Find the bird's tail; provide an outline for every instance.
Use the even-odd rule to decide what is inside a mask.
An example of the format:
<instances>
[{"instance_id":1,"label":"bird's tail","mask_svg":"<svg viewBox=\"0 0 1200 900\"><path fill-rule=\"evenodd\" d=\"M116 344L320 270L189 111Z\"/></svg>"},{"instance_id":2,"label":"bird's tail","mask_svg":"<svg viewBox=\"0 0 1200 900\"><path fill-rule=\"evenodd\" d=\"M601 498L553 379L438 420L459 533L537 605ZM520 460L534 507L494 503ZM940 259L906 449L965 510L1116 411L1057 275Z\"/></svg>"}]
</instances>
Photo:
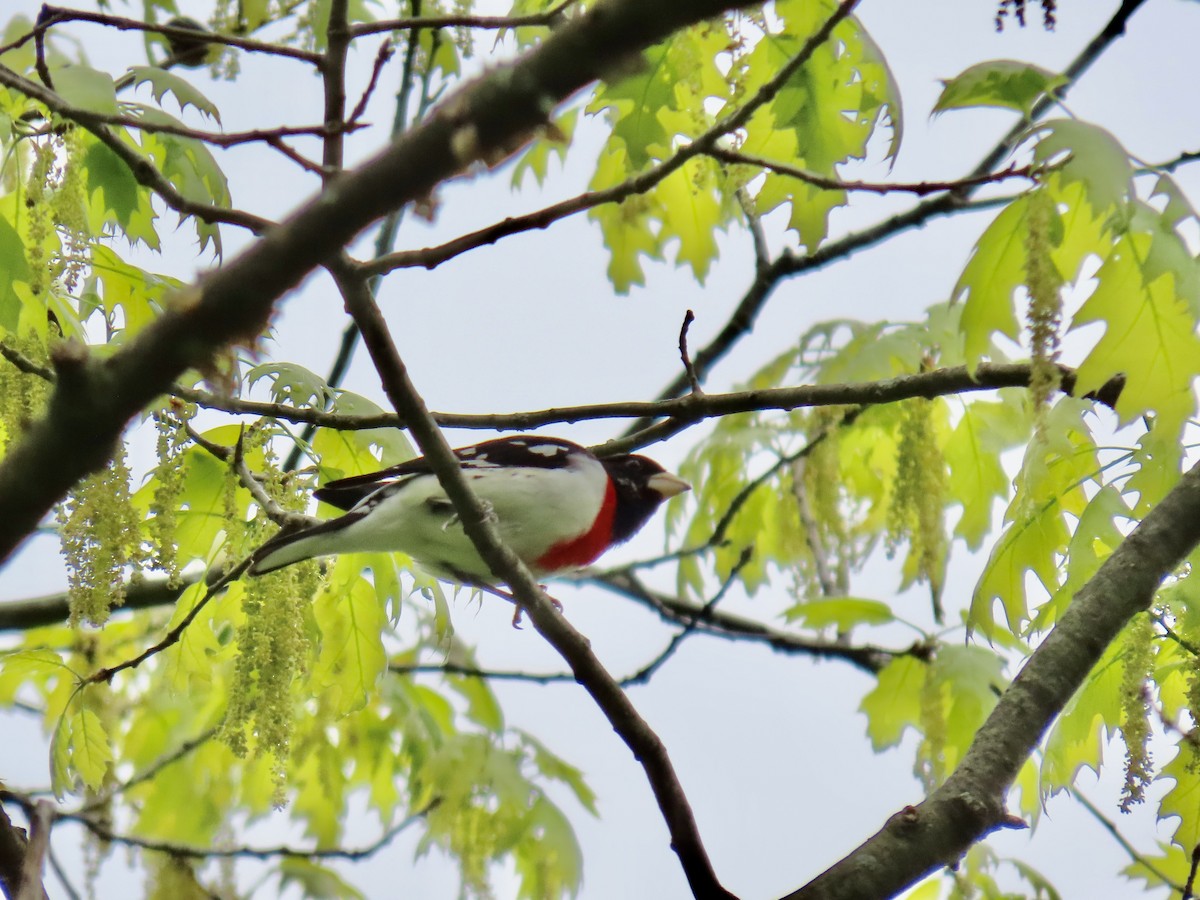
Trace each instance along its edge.
<instances>
[{"instance_id":1,"label":"bird's tail","mask_svg":"<svg viewBox=\"0 0 1200 900\"><path fill-rule=\"evenodd\" d=\"M338 538L340 532L360 517L348 515L297 531L278 534L255 551L248 571L250 575L262 575L307 559L336 553L343 549Z\"/></svg>"}]
</instances>

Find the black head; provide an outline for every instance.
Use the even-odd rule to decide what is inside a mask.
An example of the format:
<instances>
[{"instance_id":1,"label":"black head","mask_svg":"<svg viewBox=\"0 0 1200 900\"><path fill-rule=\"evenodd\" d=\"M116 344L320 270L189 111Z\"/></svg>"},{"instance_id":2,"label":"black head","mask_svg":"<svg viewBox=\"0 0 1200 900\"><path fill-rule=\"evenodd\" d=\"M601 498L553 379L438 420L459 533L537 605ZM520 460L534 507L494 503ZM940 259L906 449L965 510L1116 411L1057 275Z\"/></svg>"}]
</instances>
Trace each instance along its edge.
<instances>
[{"instance_id":1,"label":"black head","mask_svg":"<svg viewBox=\"0 0 1200 900\"><path fill-rule=\"evenodd\" d=\"M613 530L614 541L618 543L628 540L642 527L662 502L671 497L690 489L690 485L675 475L668 472L658 463L646 457L638 455L617 455L601 459L602 464L614 483L617 501Z\"/></svg>"}]
</instances>

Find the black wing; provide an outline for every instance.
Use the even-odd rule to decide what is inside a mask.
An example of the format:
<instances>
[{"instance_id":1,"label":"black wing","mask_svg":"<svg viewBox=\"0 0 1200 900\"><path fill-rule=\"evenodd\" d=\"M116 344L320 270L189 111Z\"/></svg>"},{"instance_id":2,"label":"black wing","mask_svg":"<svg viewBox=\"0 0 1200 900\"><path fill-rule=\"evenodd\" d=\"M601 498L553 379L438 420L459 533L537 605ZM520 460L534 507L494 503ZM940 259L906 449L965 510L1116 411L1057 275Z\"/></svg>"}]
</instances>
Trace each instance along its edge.
<instances>
[{"instance_id":1,"label":"black wing","mask_svg":"<svg viewBox=\"0 0 1200 900\"><path fill-rule=\"evenodd\" d=\"M566 440L530 435L517 435L483 442L454 450L462 468L532 467L537 468L561 468L566 466L572 453L589 453L582 446ZM331 481L313 492L316 499L347 511L382 488L402 482L416 476L432 474L432 469L424 457L418 457L380 471Z\"/></svg>"}]
</instances>

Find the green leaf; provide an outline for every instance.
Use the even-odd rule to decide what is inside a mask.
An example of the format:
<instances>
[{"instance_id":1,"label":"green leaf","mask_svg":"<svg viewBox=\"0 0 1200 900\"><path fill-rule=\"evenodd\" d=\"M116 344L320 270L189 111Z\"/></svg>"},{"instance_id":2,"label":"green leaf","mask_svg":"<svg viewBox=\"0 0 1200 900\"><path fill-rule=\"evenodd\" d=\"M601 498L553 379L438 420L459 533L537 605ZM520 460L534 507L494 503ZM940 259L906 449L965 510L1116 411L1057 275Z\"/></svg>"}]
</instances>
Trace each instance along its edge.
<instances>
[{"instance_id":1,"label":"green leaf","mask_svg":"<svg viewBox=\"0 0 1200 900\"><path fill-rule=\"evenodd\" d=\"M964 539L971 550L977 550L991 529L994 502L1007 496L1010 481L999 460L1002 452L1028 439L1032 423L1023 405L1023 392L1013 391L1006 394L1002 402L978 401L969 403L942 450L949 468L948 495L962 505L963 512L955 528L955 535Z\"/></svg>"},{"instance_id":2,"label":"green leaf","mask_svg":"<svg viewBox=\"0 0 1200 900\"><path fill-rule=\"evenodd\" d=\"M348 883L333 869L299 857L287 857L279 863L281 890L294 885L300 889L303 897L313 900L365 900L365 895Z\"/></svg>"},{"instance_id":3,"label":"green leaf","mask_svg":"<svg viewBox=\"0 0 1200 900\"><path fill-rule=\"evenodd\" d=\"M662 203L662 228L658 236L661 243L678 238L679 244L676 259L679 264L688 264L699 283L703 284L710 265L718 253L715 233L721 221L721 205L714 195L714 188L710 165L698 158L693 158L661 181L655 191L655 198Z\"/></svg>"},{"instance_id":4,"label":"green leaf","mask_svg":"<svg viewBox=\"0 0 1200 900\"><path fill-rule=\"evenodd\" d=\"M5 332L16 332L19 323L22 306L21 300L13 288L15 282L28 283L31 275L26 259L24 244L19 234L6 217L0 215L0 328Z\"/></svg>"},{"instance_id":5,"label":"green leaf","mask_svg":"<svg viewBox=\"0 0 1200 900\"><path fill-rule=\"evenodd\" d=\"M61 801L72 788L72 782L70 766L71 752L71 737L68 716L64 714L58 718L51 737L50 748L50 774L52 794Z\"/></svg>"},{"instance_id":6,"label":"green leaf","mask_svg":"<svg viewBox=\"0 0 1200 900\"><path fill-rule=\"evenodd\" d=\"M1120 665L1121 641L1116 641L1110 646L1084 683L1068 703L1054 725L1046 741L1042 756L1041 781L1043 792L1055 792L1071 785L1082 768L1087 767L1099 773L1103 752L1103 727L1115 728L1121 719L1121 689L1124 668Z\"/></svg>"},{"instance_id":7,"label":"green leaf","mask_svg":"<svg viewBox=\"0 0 1200 900\"><path fill-rule=\"evenodd\" d=\"M1034 155L1036 162L1056 164L1058 173L1065 183L1081 182L1084 186L1091 206L1098 213L1103 214L1127 202L1133 195L1133 169L1127 151L1111 133L1098 126L1072 119L1059 119L1042 122L1028 130L1026 137L1035 137Z\"/></svg>"},{"instance_id":8,"label":"green leaf","mask_svg":"<svg viewBox=\"0 0 1200 900\"><path fill-rule=\"evenodd\" d=\"M1105 324L1104 334L1077 369L1077 391L1082 394L1096 389L1117 374L1124 374L1126 381L1115 407L1123 424L1152 411L1156 412L1166 433L1176 433L1197 408L1191 383L1200 373L1200 339L1196 334L1196 319L1186 302L1175 291L1175 280L1169 273L1147 280L1146 263L1152 241L1151 235L1128 233L1122 236L1096 275L1097 288L1072 320L1071 330L1096 322Z\"/></svg>"},{"instance_id":9,"label":"green leaf","mask_svg":"<svg viewBox=\"0 0 1200 900\"><path fill-rule=\"evenodd\" d=\"M493 733L498 734L503 731L504 725L503 713L490 687L484 679L467 676L447 675L448 685L467 701L467 717Z\"/></svg>"},{"instance_id":10,"label":"green leaf","mask_svg":"<svg viewBox=\"0 0 1200 900\"><path fill-rule=\"evenodd\" d=\"M313 684L321 686L322 695L336 714L340 715L362 708L375 691L375 686L388 665L381 635L387 626L387 617L370 583L362 577L357 555L346 554L337 558L326 587L314 603L314 614L321 633L320 651L312 676Z\"/></svg>"},{"instance_id":11,"label":"green leaf","mask_svg":"<svg viewBox=\"0 0 1200 900\"><path fill-rule=\"evenodd\" d=\"M50 71L56 92L72 106L86 111L116 116L120 111L117 103L115 85L111 76L106 73L81 64L74 64L69 66L51 67Z\"/></svg>"},{"instance_id":12,"label":"green leaf","mask_svg":"<svg viewBox=\"0 0 1200 900\"><path fill-rule=\"evenodd\" d=\"M951 295L956 299L967 293L960 324L964 336L967 364L973 369L981 362L989 347L994 333L998 332L1015 341L1019 338L1020 328L1014 309L1014 290L1024 282L1027 258L1026 242L1029 201L1024 195L1005 207L980 238Z\"/></svg>"},{"instance_id":13,"label":"green leaf","mask_svg":"<svg viewBox=\"0 0 1200 900\"><path fill-rule=\"evenodd\" d=\"M297 364L284 362L270 362L261 364L250 369L245 377L251 387L264 378L271 379L270 391L274 402L296 406L323 409L327 406L332 396L332 392L324 379L310 370Z\"/></svg>"},{"instance_id":14,"label":"green leaf","mask_svg":"<svg viewBox=\"0 0 1200 900\"><path fill-rule=\"evenodd\" d=\"M916 658L904 656L893 659L879 674L875 688L865 696L859 708L868 718L867 732L875 753L898 744L906 728L915 727L920 720L922 691L927 675L927 665Z\"/></svg>"},{"instance_id":15,"label":"green leaf","mask_svg":"<svg viewBox=\"0 0 1200 900\"><path fill-rule=\"evenodd\" d=\"M857 625L882 625L895 620L892 611L887 604L877 600L851 597L827 598L796 604L783 612L787 622L799 621L810 628L819 629L834 626L840 631L847 630Z\"/></svg>"},{"instance_id":16,"label":"green leaf","mask_svg":"<svg viewBox=\"0 0 1200 900\"><path fill-rule=\"evenodd\" d=\"M95 232L103 231L109 215L113 216L131 242L141 240L153 249L157 249L159 245L158 237L153 228L153 222L156 217L145 193L124 161L105 145L96 141L88 143L80 161L87 173L87 191L91 206L90 225Z\"/></svg>"},{"instance_id":17,"label":"green leaf","mask_svg":"<svg viewBox=\"0 0 1200 900\"><path fill-rule=\"evenodd\" d=\"M993 60L973 65L948 81L943 81L943 90L934 107L934 114L951 109L975 107L996 107L1012 109L1029 119L1033 108L1041 99L1069 82L1066 77L1027 63L1011 60Z\"/></svg>"},{"instance_id":18,"label":"green leaf","mask_svg":"<svg viewBox=\"0 0 1200 900\"><path fill-rule=\"evenodd\" d=\"M70 733L71 761L74 769L89 789L96 790L102 785L113 757L108 735L98 716L90 710L83 708L71 718L69 727Z\"/></svg>"},{"instance_id":19,"label":"green leaf","mask_svg":"<svg viewBox=\"0 0 1200 900\"><path fill-rule=\"evenodd\" d=\"M128 70L135 85L150 84L155 101L161 105L163 97L168 93L174 94L182 111L190 105L194 106L199 112L220 122L219 111L214 103L205 97L198 89L185 79L171 71L153 66L131 66Z\"/></svg>"},{"instance_id":20,"label":"green leaf","mask_svg":"<svg viewBox=\"0 0 1200 900\"><path fill-rule=\"evenodd\" d=\"M600 817L596 804L596 795L587 784L581 771L553 753L533 736L524 731L518 731L524 743L533 750L535 767L545 776L565 783L572 791L577 799L585 809L595 817Z\"/></svg>"},{"instance_id":21,"label":"green leaf","mask_svg":"<svg viewBox=\"0 0 1200 900\"><path fill-rule=\"evenodd\" d=\"M1029 618L1026 578L1028 572L1034 574L1050 597L1060 588L1060 561L1071 535L1066 516L1080 517L1089 502L1084 486L1100 473L1095 444L1081 416L1089 407L1088 402L1063 397L1044 414L1044 425L1039 438L1030 444L1016 482L1017 490L1004 516L1009 525L993 549L973 596L968 616L968 627L981 630L990 640L996 636L992 612L994 601L1001 600L1009 629L1014 634L1022 634Z\"/></svg>"},{"instance_id":22,"label":"green leaf","mask_svg":"<svg viewBox=\"0 0 1200 900\"><path fill-rule=\"evenodd\" d=\"M939 648L930 670L933 684L942 688L946 697L944 758L947 769L954 770L971 744L977 731L993 708L1005 683L1002 673L1004 661L1000 655L986 648L978 646L947 645Z\"/></svg>"}]
</instances>

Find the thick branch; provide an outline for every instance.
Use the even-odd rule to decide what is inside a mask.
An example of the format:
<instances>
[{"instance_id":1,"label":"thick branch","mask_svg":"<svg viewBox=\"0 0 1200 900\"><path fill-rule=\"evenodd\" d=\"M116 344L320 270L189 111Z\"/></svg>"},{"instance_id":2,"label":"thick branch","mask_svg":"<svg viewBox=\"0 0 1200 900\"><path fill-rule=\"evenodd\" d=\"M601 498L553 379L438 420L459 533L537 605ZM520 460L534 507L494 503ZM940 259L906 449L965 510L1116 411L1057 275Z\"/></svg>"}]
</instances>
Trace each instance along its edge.
<instances>
[{"instance_id":1,"label":"thick branch","mask_svg":"<svg viewBox=\"0 0 1200 900\"><path fill-rule=\"evenodd\" d=\"M1014 823L1005 810L1005 797L1023 765L1048 728L1125 625L1136 614L1148 608L1159 585L1200 542L1200 469L1198 465L1147 515L1075 597L1059 621L1027 661L976 736L957 770L919 806L909 807L892 817L876 835L805 887L787 896L789 900L892 896L938 867L955 862L972 844L994 830Z\"/></svg>"},{"instance_id":2,"label":"thick branch","mask_svg":"<svg viewBox=\"0 0 1200 900\"><path fill-rule=\"evenodd\" d=\"M586 689L643 766L671 836L672 848L677 853L694 896L703 900L728 900L733 897L720 885L702 843L692 812L665 748L590 648L590 642L557 612L523 563L501 542L487 510L470 489L454 455L411 382L367 286L360 280L350 284L344 274L338 282L392 404L408 423L412 435L455 507L464 529L496 577L511 587L516 602L527 611L537 630L565 659L582 686Z\"/></svg>"},{"instance_id":3,"label":"thick branch","mask_svg":"<svg viewBox=\"0 0 1200 900\"><path fill-rule=\"evenodd\" d=\"M230 344L252 342L264 328L277 300L319 265L331 259L369 224L405 203L428 195L440 182L468 171L478 160L498 161L527 141L546 120L547 109L674 30L739 5L737 0L693 0L687 3L648 4L638 0L607 0L567 23L510 66L498 68L451 96L437 113L354 172L341 177L242 254L179 295L167 311L118 352L101 361L77 352L68 384L62 372L45 414L0 464L0 560L4 560L78 479L103 465L126 424L188 368L206 369L217 351Z\"/></svg>"}]
</instances>

